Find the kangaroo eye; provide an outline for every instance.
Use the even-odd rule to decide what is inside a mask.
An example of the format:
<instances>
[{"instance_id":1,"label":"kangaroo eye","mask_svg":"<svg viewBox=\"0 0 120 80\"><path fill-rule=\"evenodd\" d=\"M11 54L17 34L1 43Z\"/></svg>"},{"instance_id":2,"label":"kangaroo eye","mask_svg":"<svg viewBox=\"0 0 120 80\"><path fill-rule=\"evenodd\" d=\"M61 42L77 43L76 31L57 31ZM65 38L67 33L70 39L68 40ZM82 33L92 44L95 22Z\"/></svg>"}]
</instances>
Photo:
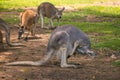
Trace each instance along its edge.
<instances>
[{"instance_id":1,"label":"kangaroo eye","mask_svg":"<svg viewBox=\"0 0 120 80\"><path fill-rule=\"evenodd\" d=\"M58 15L58 12L56 12L56 15Z\"/></svg>"}]
</instances>

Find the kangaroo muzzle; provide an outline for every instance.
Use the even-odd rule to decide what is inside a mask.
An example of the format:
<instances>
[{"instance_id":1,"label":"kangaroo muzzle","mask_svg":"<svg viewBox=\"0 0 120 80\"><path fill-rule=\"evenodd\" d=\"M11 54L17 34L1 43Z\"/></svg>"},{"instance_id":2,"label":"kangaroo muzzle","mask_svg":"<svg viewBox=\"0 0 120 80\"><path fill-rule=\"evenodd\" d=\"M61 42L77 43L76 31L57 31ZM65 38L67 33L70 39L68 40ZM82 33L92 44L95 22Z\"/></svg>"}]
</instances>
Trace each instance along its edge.
<instances>
[{"instance_id":1,"label":"kangaroo muzzle","mask_svg":"<svg viewBox=\"0 0 120 80\"><path fill-rule=\"evenodd\" d=\"M97 57L96 56L96 53L90 50L88 50L86 54L93 58Z\"/></svg>"},{"instance_id":2,"label":"kangaroo muzzle","mask_svg":"<svg viewBox=\"0 0 120 80\"><path fill-rule=\"evenodd\" d=\"M20 28L18 32L18 39L20 39L24 33L24 28Z\"/></svg>"},{"instance_id":3,"label":"kangaroo muzzle","mask_svg":"<svg viewBox=\"0 0 120 80\"><path fill-rule=\"evenodd\" d=\"M84 54L86 54L91 57L94 58L96 57L96 53L94 51L84 48L79 48L78 47L77 52Z\"/></svg>"}]
</instances>

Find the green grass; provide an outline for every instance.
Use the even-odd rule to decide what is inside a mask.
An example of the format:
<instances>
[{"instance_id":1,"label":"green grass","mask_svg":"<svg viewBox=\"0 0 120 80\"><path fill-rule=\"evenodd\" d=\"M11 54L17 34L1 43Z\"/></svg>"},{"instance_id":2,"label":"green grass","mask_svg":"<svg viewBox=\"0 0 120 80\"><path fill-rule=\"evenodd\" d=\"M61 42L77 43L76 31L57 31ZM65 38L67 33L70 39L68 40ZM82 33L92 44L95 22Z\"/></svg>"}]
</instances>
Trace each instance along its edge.
<instances>
[{"instance_id":1,"label":"green grass","mask_svg":"<svg viewBox=\"0 0 120 80\"><path fill-rule=\"evenodd\" d=\"M37 7L40 3L44 2L48 2L48 0L0 0L0 6L1 4L0 9L0 10L4 10L7 11L13 9L17 9L23 7ZM106 2L111 1L116 2L120 0L49 0L49 2L53 3L55 5L63 6L67 5L75 7L78 7L82 4L91 4L95 2Z\"/></svg>"},{"instance_id":2,"label":"green grass","mask_svg":"<svg viewBox=\"0 0 120 80\"><path fill-rule=\"evenodd\" d=\"M60 25L64 25L69 24L74 25L85 32L89 35L92 42L92 47L93 49L97 49L106 48L118 51L120 50L120 7L110 6L100 6L88 5L83 7L79 4L91 4L95 2L99 2L104 1L104 2L111 1L120 1L118 0L69 0L71 1L65 0L49 0L49 2L52 2L54 4L59 6L59 5L63 6L65 5L69 6L76 7L76 5L80 5L79 6L77 11L65 12L64 11L63 16ZM41 2L48 1L46 0L11 0L1 0L0 3L0 11L14 11L21 12L23 7L37 7ZM1 17L7 22L13 24L19 24L19 19L18 15L6 14L8 15L2 15ZM54 25L57 25L57 23L55 20ZM49 22L47 21L46 21L47 23ZM91 17L90 19L88 18ZM38 25L40 25L39 23Z\"/></svg>"},{"instance_id":3,"label":"green grass","mask_svg":"<svg viewBox=\"0 0 120 80\"><path fill-rule=\"evenodd\" d=\"M120 68L120 60L116 60L113 64L115 66L119 66Z\"/></svg>"},{"instance_id":4,"label":"green grass","mask_svg":"<svg viewBox=\"0 0 120 80\"><path fill-rule=\"evenodd\" d=\"M9 14L2 16L2 19L3 17L5 21L9 24L19 24L20 21L18 16L14 15L7 15Z\"/></svg>"},{"instance_id":5,"label":"green grass","mask_svg":"<svg viewBox=\"0 0 120 80\"><path fill-rule=\"evenodd\" d=\"M119 26L120 22L120 12L118 12L120 9L119 7L111 7L95 6L88 7L90 6L86 7L77 11L66 13L64 13L64 16L63 16L61 25L67 24L71 24L76 26L86 32L91 38L92 43L93 43L92 47L95 49L103 48L107 48L115 50L120 50L120 24ZM92 20L87 20L87 16L90 16L88 15L93 16L93 19L96 18L97 18L96 23L94 20L90 19ZM95 37L93 37L90 35L88 34L97 34L95 33L99 34Z\"/></svg>"}]
</instances>

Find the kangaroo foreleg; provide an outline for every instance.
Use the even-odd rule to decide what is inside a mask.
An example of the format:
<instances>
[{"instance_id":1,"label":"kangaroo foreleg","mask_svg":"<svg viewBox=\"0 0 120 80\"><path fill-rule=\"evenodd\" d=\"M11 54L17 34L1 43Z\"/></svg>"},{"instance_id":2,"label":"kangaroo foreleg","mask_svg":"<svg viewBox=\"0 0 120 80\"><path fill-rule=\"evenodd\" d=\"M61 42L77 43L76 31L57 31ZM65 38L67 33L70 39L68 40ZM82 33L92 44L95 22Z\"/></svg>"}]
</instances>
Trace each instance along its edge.
<instances>
[{"instance_id":1,"label":"kangaroo foreleg","mask_svg":"<svg viewBox=\"0 0 120 80\"><path fill-rule=\"evenodd\" d=\"M29 31L28 29L28 33L27 31L26 36L24 39L26 42L28 39L28 37L31 31L31 26Z\"/></svg>"},{"instance_id":2,"label":"kangaroo foreleg","mask_svg":"<svg viewBox=\"0 0 120 80\"><path fill-rule=\"evenodd\" d=\"M53 26L53 20L54 19L50 18L50 27L52 30Z\"/></svg>"},{"instance_id":3,"label":"kangaroo foreleg","mask_svg":"<svg viewBox=\"0 0 120 80\"><path fill-rule=\"evenodd\" d=\"M74 42L74 45L72 50L70 54L69 53L70 56L73 55L77 47L80 46L80 41L78 40Z\"/></svg>"}]
</instances>

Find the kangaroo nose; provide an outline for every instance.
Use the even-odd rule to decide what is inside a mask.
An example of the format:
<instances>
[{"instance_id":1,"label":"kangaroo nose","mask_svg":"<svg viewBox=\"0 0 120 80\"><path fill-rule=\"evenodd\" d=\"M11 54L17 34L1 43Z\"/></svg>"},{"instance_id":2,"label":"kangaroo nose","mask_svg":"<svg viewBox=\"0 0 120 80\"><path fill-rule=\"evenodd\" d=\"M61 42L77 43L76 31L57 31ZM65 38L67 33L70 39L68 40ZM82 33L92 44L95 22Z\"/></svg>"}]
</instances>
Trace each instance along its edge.
<instances>
[{"instance_id":1,"label":"kangaroo nose","mask_svg":"<svg viewBox=\"0 0 120 80\"><path fill-rule=\"evenodd\" d=\"M63 18L61 16L58 18Z\"/></svg>"}]
</instances>

